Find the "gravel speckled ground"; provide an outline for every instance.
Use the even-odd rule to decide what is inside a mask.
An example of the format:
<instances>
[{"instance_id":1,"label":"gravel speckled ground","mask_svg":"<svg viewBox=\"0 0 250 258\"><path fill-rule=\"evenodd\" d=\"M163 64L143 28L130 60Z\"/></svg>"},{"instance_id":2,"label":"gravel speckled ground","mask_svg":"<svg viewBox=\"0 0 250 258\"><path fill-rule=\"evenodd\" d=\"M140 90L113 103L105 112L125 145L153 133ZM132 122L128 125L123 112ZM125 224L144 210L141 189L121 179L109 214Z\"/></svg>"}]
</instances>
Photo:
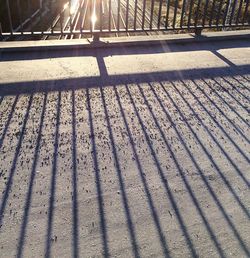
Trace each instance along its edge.
<instances>
[{"instance_id":1,"label":"gravel speckled ground","mask_svg":"<svg viewBox=\"0 0 250 258\"><path fill-rule=\"evenodd\" d=\"M168 46L152 47L148 56L147 49L141 50L121 49L109 55L109 50L95 50L86 57L74 52L74 57L51 54L4 54L0 63L0 68L5 67L0 74L0 257L42 257L46 255L54 257L103 257L165 257L248 257L250 245L250 194L249 189L250 169L249 156L250 144L249 112L250 86L250 43L242 41L227 43L204 43L200 45L179 46L172 52ZM120 74L122 64L126 75ZM124 58L129 51L128 59ZM31 68L33 64L35 73Z\"/></svg>"}]
</instances>

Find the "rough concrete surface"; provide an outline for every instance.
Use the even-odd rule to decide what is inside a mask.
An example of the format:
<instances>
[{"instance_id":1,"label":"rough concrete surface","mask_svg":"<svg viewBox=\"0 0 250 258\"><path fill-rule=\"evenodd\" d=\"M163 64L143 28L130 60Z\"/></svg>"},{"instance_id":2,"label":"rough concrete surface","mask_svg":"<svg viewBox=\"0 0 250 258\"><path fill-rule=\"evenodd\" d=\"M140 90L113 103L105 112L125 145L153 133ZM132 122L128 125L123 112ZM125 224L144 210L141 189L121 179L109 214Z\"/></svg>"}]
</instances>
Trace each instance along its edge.
<instances>
[{"instance_id":1,"label":"rough concrete surface","mask_svg":"<svg viewBox=\"0 0 250 258\"><path fill-rule=\"evenodd\" d=\"M2 53L0 63L0 257L197 257L248 257L250 245L250 194L249 189L250 169L249 156L250 144L249 112L250 86L250 41L240 41L192 44L173 46L163 45L148 47L117 48L31 53Z\"/></svg>"}]
</instances>

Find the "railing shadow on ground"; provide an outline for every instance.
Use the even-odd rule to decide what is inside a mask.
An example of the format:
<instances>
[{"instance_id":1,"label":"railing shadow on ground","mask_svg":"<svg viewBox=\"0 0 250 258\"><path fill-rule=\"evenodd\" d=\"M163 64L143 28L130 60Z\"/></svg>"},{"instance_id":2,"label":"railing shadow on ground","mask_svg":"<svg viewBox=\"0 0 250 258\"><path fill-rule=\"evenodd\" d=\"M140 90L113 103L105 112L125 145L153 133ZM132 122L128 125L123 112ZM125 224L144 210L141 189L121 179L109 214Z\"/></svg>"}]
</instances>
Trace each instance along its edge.
<instances>
[{"instance_id":1,"label":"railing shadow on ground","mask_svg":"<svg viewBox=\"0 0 250 258\"><path fill-rule=\"evenodd\" d=\"M180 77L180 73L182 79L190 79L188 78L198 79L202 76L204 78L211 78L211 74L213 77L220 76L229 76L233 74L242 76L247 75L250 68L250 65L242 65L234 69L230 67L207 68L191 70L190 69L177 71L176 70L163 72L139 73L127 75L128 74L122 75L106 75L86 77L79 78L63 79L40 81L12 82L4 83L0 84L0 96L8 95L25 94L29 94L33 92L36 92L68 90L72 89L74 84L74 89L89 88L103 87L111 85L131 83L141 83L155 81L155 80L162 81L178 80Z\"/></svg>"},{"instance_id":2,"label":"railing shadow on ground","mask_svg":"<svg viewBox=\"0 0 250 258\"><path fill-rule=\"evenodd\" d=\"M96 147L96 142L94 129L93 120L93 114L90 102L90 97L88 91L87 91L86 95L87 101L87 105L89 112L88 112L90 128L91 137L91 141L93 157L95 176L96 189L98 198L98 206L99 210L101 234L103 249L103 253L105 257L109 257L108 237L107 234L107 226L103 204L104 203L103 198L103 193L101 180L100 175L100 171Z\"/></svg>"},{"instance_id":3,"label":"railing shadow on ground","mask_svg":"<svg viewBox=\"0 0 250 258\"><path fill-rule=\"evenodd\" d=\"M34 183L35 177L36 179L37 164L39 156L39 151L40 147L43 128L44 123L44 119L47 101L47 94L45 94L43 103L42 108L42 110L39 124L40 124L35 147L34 156L32 164L31 172L30 173L29 184L26 197L23 216L22 223L20 229L20 233L17 251L17 257L22 257L22 253L25 240L24 236L26 235L26 232L28 221L31 205L32 195Z\"/></svg>"},{"instance_id":4,"label":"railing shadow on ground","mask_svg":"<svg viewBox=\"0 0 250 258\"><path fill-rule=\"evenodd\" d=\"M150 151L148 157L153 160L155 165L153 169L162 183L165 193L166 201L170 202L176 216L179 228L183 235L190 254L194 257L198 256L197 249L176 200L175 194L169 185L168 171L163 167L150 137L150 132L145 124L142 111L138 109L135 98L131 92L131 88L138 88L138 93L160 136L166 147L166 155L170 154L187 192L219 256L226 257L225 251L221 244L216 231L211 225L206 213L199 200L198 194L189 179L186 175L175 151L172 147L152 105L152 100L146 96L145 87L150 88L150 93L158 104L161 111L172 126L174 135L180 140L182 147L195 168L214 203L235 239L245 255L249 255L249 250L236 225L202 169L200 162L190 149L187 141L173 119L173 115L167 108L166 102L170 103L184 122L185 127L196 141L204 154L205 159L211 162L223 185L229 191L232 201L238 207L240 212L249 219L249 210L243 200L230 181L227 174L224 174L214 157L187 119L185 114L178 106L175 99L167 89L163 82L168 82L188 108L189 112L193 113L206 134L221 151L224 159L229 163L232 170L242 183L249 187L248 179L241 170L231 153L227 151L192 106L188 99L179 91L180 86L191 96L205 112L205 116L209 118L230 142L231 146L239 151L241 158L249 162L249 158L247 154L228 133L228 129L219 123L205 104L200 101L198 96L203 95L207 100L235 130L244 141L249 144L247 133L241 130L230 119L227 112L208 96L202 87L212 88L205 79L209 78L219 84L217 77L236 81L239 77L248 82L250 65L236 67L210 68L195 70L171 71L158 73L119 75L108 75L102 55L96 57L101 75L94 78L87 78L67 79L55 81L47 81L0 84L0 94L3 100L6 95L15 95L15 99L10 109L5 122L0 144L1 152L20 94L30 94L20 133L11 165L6 185L1 198L0 215L0 236L4 227L4 216L16 171L19 154L22 147L30 111L33 103L33 95L40 92L44 92L43 100L36 143L33 153L33 157L22 219L20 224L17 251L17 256L22 257L25 243L27 224L28 226L31 207L33 189L36 172L45 113L48 105L47 94L52 91L58 91L54 140L50 186L48 205L47 226L44 254L51 257L51 240L54 221L55 198L58 173L57 159L59 144L61 97L61 91L67 91L72 92L72 108L71 112L72 120L72 190L73 194L72 203L72 256L79 257L79 217L78 212L79 192L77 180L78 173L76 139L75 94L76 90L84 90L86 95L86 102L91 138L92 151L88 158L93 161L93 171L95 175L95 182L100 224L100 237L102 241L102 252L105 257L109 257L110 253L108 237L109 233L107 225L103 194L103 185L99 165L99 159L94 126L95 120L93 114L93 109L89 93L92 87L100 91L103 109L102 113L106 121L112 155L114 159L117 179L121 193L121 200L128 230L130 237L130 244L133 255L139 257L140 251L130 207L126 188L124 184L123 171L121 167L113 130L113 125L110 119L109 110L104 86L111 86L115 96L113 100L117 103L123 126L127 133L130 144L129 149L133 153L140 180L146 195L146 199L162 250L166 257L171 256L168 244L168 236L163 229L160 215L155 206L149 183L143 173L144 169L133 136L133 132L127 120L128 119L119 89L120 85L124 88L124 92L129 100L129 104L134 113L139 126L146 140L146 145ZM237 118L239 123L249 128L249 123L237 112L233 108L229 108ZM249 101L249 96L238 89L234 91ZM229 103L215 92L216 97L228 107ZM238 107L244 107L229 94L230 99L235 101ZM164 97L159 96L157 86L164 93ZM239 82L249 94L249 87ZM195 86L195 90L190 88L190 82Z\"/></svg>"},{"instance_id":5,"label":"railing shadow on ground","mask_svg":"<svg viewBox=\"0 0 250 258\"><path fill-rule=\"evenodd\" d=\"M249 99L250 98L248 98L238 90L238 88L232 83L234 82L231 82L225 78L222 77L222 81L223 79L229 86L230 84L231 89L236 91L241 97L245 99L245 101L247 101L248 103ZM240 84L238 80L233 77L235 76L232 76L233 81L236 82L237 85L245 86L241 84L241 82ZM243 88L247 90L249 89L247 88ZM249 112L248 108L247 111Z\"/></svg>"},{"instance_id":6,"label":"railing shadow on ground","mask_svg":"<svg viewBox=\"0 0 250 258\"><path fill-rule=\"evenodd\" d=\"M239 106L241 106L242 109L245 109L246 112L250 112L249 111L246 106L243 105L239 99L230 92L231 89L232 91L232 89L238 93L238 95L240 95L243 99L244 97L246 101L249 101L249 99L248 99L243 95L241 93L236 87L233 87L228 89L221 84L220 83L219 81L214 78L213 80L216 84L221 90L226 92L231 98L235 100ZM226 84L228 88L228 85L232 86L232 83L231 83L227 80L225 78L223 79L226 83Z\"/></svg>"},{"instance_id":7,"label":"railing shadow on ground","mask_svg":"<svg viewBox=\"0 0 250 258\"><path fill-rule=\"evenodd\" d=\"M218 206L220 210L223 214L228 223L232 229L233 232L236 236L241 245L244 249L247 255L248 251L247 248L238 233L234 226L231 222L229 217L226 213L222 205L219 201L215 193L212 189L208 181L205 176L204 176L200 167L198 165L196 160L195 162L195 158L191 153L187 147L187 146L182 138L181 134L175 126L175 122L171 121L171 117L167 114L167 110L161 105L165 112L167 117L173 126L177 134L186 150L189 155L190 159L192 160L200 174L207 188L214 199L215 202ZM169 99L178 111L183 120L198 142L210 161L212 162L216 169L223 179L225 184L228 186L229 183L225 178L223 174L216 163L213 159L211 154L207 151L205 147L195 133L189 124L187 119L185 119L184 115L180 110L170 95L167 91L165 87L164 90ZM140 87L140 91L151 114L154 121L158 128L161 133L161 135L168 147L168 149L170 149L170 145L168 144L164 134L161 129L161 127L158 122L156 117L152 111L152 107L150 107L146 98L141 88ZM244 211L249 218L249 214L246 207L239 201L241 207ZM177 159L174 158L177 166L179 171L181 170L180 166L178 163ZM155 91L151 84L151 88L154 94L157 98L159 100ZM230 190L235 197L235 194L233 190L229 184ZM174 157L174 152L171 152L171 153ZM184 175L183 171L179 173ZM161 86L163 86L162 83ZM222 252L222 250L219 251Z\"/></svg>"}]
</instances>

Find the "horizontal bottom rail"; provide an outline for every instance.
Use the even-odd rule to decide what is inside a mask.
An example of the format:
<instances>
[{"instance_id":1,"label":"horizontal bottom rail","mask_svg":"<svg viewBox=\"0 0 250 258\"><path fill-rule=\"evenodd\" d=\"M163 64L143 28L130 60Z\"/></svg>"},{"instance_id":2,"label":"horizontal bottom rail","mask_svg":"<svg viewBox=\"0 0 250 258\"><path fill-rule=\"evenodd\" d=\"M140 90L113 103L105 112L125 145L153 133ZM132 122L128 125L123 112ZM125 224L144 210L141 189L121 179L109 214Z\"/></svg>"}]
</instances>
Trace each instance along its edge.
<instances>
[{"instance_id":1,"label":"horizontal bottom rail","mask_svg":"<svg viewBox=\"0 0 250 258\"><path fill-rule=\"evenodd\" d=\"M87 30L57 31L56 30L50 31L36 31L30 32L32 31L26 32L5 32L0 34L0 36L4 36L2 37L9 36L30 36L35 35L33 36L47 35L51 36L66 35L86 35L98 33L114 33L135 32L143 32L170 31L179 30L208 29L212 29L233 28L250 27L250 24L246 23L243 24L217 25L198 26L200 25L194 26L169 27L165 28L166 27L156 28L152 28L132 29L134 28L128 29L103 29Z\"/></svg>"}]
</instances>

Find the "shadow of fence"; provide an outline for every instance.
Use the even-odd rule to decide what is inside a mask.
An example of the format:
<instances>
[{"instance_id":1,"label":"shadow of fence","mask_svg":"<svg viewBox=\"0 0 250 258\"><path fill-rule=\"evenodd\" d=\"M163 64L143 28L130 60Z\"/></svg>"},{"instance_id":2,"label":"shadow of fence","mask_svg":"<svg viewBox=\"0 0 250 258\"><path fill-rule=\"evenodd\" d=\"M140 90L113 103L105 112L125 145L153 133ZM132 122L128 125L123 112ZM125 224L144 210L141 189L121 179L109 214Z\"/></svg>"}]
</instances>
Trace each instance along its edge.
<instances>
[{"instance_id":1,"label":"shadow of fence","mask_svg":"<svg viewBox=\"0 0 250 258\"><path fill-rule=\"evenodd\" d=\"M37 247L37 253L49 257L53 254L70 255L75 257L97 253L107 257L124 251L135 257L145 256L143 244L159 243L157 252L166 257L173 256L176 249L184 255L195 257L209 254L203 243L221 258L236 250L235 255L249 255L247 232L243 230L249 220L249 66L201 69L194 71L187 70L156 73L108 76L102 56L96 56L101 74L100 78L85 78L35 82L15 83L0 85L1 103L1 135L0 144L1 162L0 225L0 244L5 254L11 246L3 239L9 239L17 248L13 251L18 257L22 257L34 239L40 239L42 247ZM37 207L46 213L40 215L44 222L36 233L41 237L29 238L29 223L35 223L36 218L41 221L35 211ZM55 235L53 227L63 231L64 223L71 227L58 243L59 237ZM82 227L95 227L89 222L95 217L98 231L84 231ZM46 150L45 144L50 145L52 155L43 160ZM68 194L66 180L69 180L70 197L65 200L59 197ZM47 202L44 206L39 205L39 198L45 194ZM93 249L88 246L95 239L100 239L99 244ZM85 208L85 200L91 200L93 210ZM152 225L152 232L147 236L145 225ZM18 223L13 222L13 211L17 210ZM92 193L82 190L90 184L93 189ZM198 238L195 223L199 224L199 229L202 233ZM143 209L138 213L135 207L144 203ZM41 177L37 171L44 169L46 177ZM71 219L63 222L64 211ZM180 238L170 235L177 230ZM43 169L41 164L44 160L49 161ZM65 163L71 164L69 170L65 169ZM51 142L45 137L51 133ZM68 139L67 143L62 144L63 138ZM60 205L65 205L65 209L59 210ZM14 227L14 232L10 230L10 225ZM30 156L27 163L25 155ZM46 119L51 113L53 118ZM109 181L116 182L114 187ZM113 197L114 193L118 193L118 197ZM110 206L112 202L116 203L114 207ZM162 194L157 198L156 192ZM154 180L158 188L153 185Z\"/></svg>"}]
</instances>

